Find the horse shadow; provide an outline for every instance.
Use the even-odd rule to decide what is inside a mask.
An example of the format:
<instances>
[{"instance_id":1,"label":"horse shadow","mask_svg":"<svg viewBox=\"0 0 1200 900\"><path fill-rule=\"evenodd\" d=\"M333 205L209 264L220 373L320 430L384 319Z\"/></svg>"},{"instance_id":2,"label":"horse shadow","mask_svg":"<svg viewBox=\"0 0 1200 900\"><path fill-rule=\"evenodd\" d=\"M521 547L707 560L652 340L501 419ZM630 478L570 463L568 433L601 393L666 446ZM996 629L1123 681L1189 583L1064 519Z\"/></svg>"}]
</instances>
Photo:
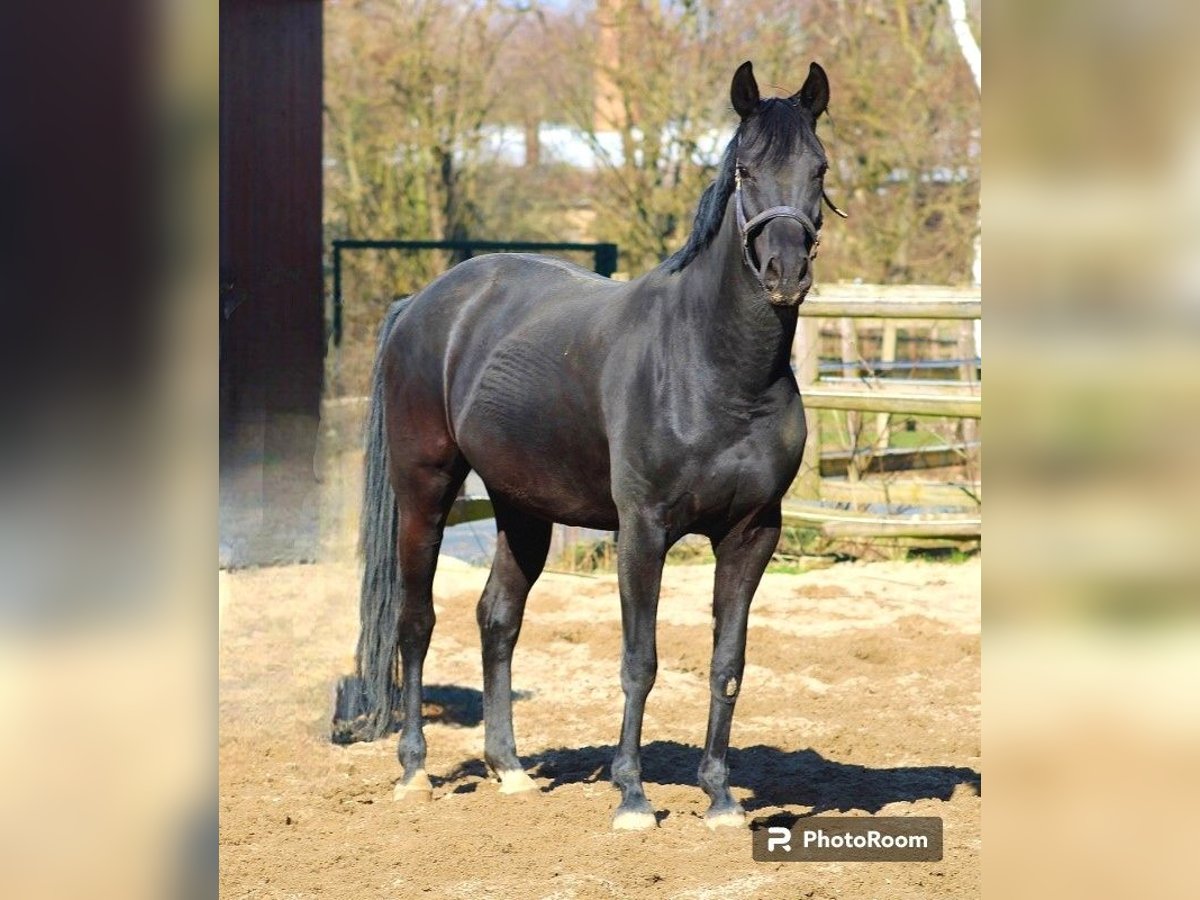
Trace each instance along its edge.
<instances>
[{"instance_id":1,"label":"horse shadow","mask_svg":"<svg viewBox=\"0 0 1200 900\"><path fill-rule=\"evenodd\" d=\"M751 795L742 801L747 811L780 806L810 807L806 816L854 810L876 813L889 804L927 799L947 801L961 784L981 796L981 774L971 768L950 766L908 766L876 768L831 760L812 749L788 750L761 744L743 748L730 747L727 755L731 786L748 790ZM525 757L525 768L538 777L550 779L549 791L564 785L607 781L615 745L550 749ZM643 779L648 783L696 786L701 747L661 740L644 744L641 757ZM484 717L481 691L457 685L434 684L424 687L423 719L461 727L477 727ZM444 777L433 779L438 785L454 785L453 793L472 793L489 774L482 759L463 760ZM359 738L348 735L339 741L337 727L351 725L357 710L344 706L343 696L353 697L355 693L340 686L334 741L345 744ZM530 692L512 692L514 701L529 699ZM770 824L783 817L774 816L765 821ZM401 723L397 715L394 725L397 731Z\"/></svg>"},{"instance_id":2,"label":"horse shadow","mask_svg":"<svg viewBox=\"0 0 1200 900\"><path fill-rule=\"evenodd\" d=\"M483 720L483 705L482 692L478 689L449 684L424 685L422 696L422 718L426 724L435 723L467 728L479 726ZM331 741L336 744L349 744L370 739L365 713L368 706L361 678L346 675L337 683L331 727ZM390 733L397 733L403 725L403 713L398 709L393 711ZM527 699L533 694L528 691L513 691L511 695L514 702Z\"/></svg>"},{"instance_id":3,"label":"horse shadow","mask_svg":"<svg viewBox=\"0 0 1200 900\"><path fill-rule=\"evenodd\" d=\"M748 789L752 794L742 802L748 811L777 806L802 806L812 808L805 815L862 810L872 814L893 803L930 799L947 801L961 784L981 796L981 774L972 768L949 766L908 766L875 768L828 759L813 749L787 750L760 744L744 748L729 748L730 786ZM527 767L534 775L551 778L550 790L566 784L607 781L609 766L616 748L610 745L552 749L527 757ZM647 783L695 786L702 749L672 741L654 741L642 747L642 776ZM482 763L475 767L465 764L459 767L463 775L484 773Z\"/></svg>"},{"instance_id":4,"label":"horse shadow","mask_svg":"<svg viewBox=\"0 0 1200 900\"><path fill-rule=\"evenodd\" d=\"M426 724L437 723L461 727L476 727L483 722L483 698L481 690L454 685L435 684L424 686L422 694L422 718ZM514 691L510 695L513 702L525 700L532 696L532 691ZM397 715L397 731L404 718Z\"/></svg>"}]
</instances>

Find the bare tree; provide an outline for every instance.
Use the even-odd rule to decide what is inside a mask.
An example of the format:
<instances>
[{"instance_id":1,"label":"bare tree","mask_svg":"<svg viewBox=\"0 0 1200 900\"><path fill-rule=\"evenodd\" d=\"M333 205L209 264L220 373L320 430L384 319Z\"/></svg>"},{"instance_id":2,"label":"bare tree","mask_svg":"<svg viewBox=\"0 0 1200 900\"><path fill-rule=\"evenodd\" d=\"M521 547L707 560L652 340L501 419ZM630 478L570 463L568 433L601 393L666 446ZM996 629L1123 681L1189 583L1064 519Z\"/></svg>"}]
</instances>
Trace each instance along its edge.
<instances>
[{"instance_id":1,"label":"bare tree","mask_svg":"<svg viewBox=\"0 0 1200 900\"><path fill-rule=\"evenodd\" d=\"M527 9L494 0L339 0L326 6L326 231L328 235L404 239L463 239L476 233L484 217L476 201L484 132L506 83L496 74L503 47ZM347 343L369 347L373 330L391 296L415 290L451 262L442 255L379 255L355 258L346 276L354 291L354 303L347 306L345 320ZM345 375L354 383L362 382L369 362L357 361Z\"/></svg>"},{"instance_id":2,"label":"bare tree","mask_svg":"<svg viewBox=\"0 0 1200 900\"><path fill-rule=\"evenodd\" d=\"M982 64L980 47L970 26L965 0L947 0L953 30L964 60L970 68L977 90L981 97ZM981 284L982 272L981 214L980 213L974 244L974 262L972 268L973 278L976 285Z\"/></svg>"},{"instance_id":3,"label":"bare tree","mask_svg":"<svg viewBox=\"0 0 1200 900\"><path fill-rule=\"evenodd\" d=\"M721 28L722 0L666 0L657 3L634 0L601 0L573 32L557 36L573 45L558 44L555 53L580 55L592 65L587 77L558 81L554 86L558 109L590 146L599 167L593 193L597 232L620 243L625 269L637 273L659 262L682 242L690 224L690 211L713 172L720 148L714 131L733 122L722 110L727 105L728 79L732 72L729 32Z\"/></svg>"},{"instance_id":4,"label":"bare tree","mask_svg":"<svg viewBox=\"0 0 1200 900\"><path fill-rule=\"evenodd\" d=\"M327 226L333 232L381 236L460 239L472 234L481 217L474 198L483 130L506 85L495 74L502 50L524 11L496 0L345 0L329 6L326 98L328 178Z\"/></svg>"},{"instance_id":5,"label":"bare tree","mask_svg":"<svg viewBox=\"0 0 1200 900\"><path fill-rule=\"evenodd\" d=\"M937 6L875 0L857 5L840 0L813 0L806 16L807 32L825 62L835 89L831 106L831 189L845 197L854 219L822 248L823 275L883 282L961 283L970 277L970 236L974 233L979 190L979 157L977 139L980 117L977 91L959 61L958 47Z\"/></svg>"},{"instance_id":6,"label":"bare tree","mask_svg":"<svg viewBox=\"0 0 1200 900\"><path fill-rule=\"evenodd\" d=\"M330 0L326 7L326 228L328 236L608 240L620 244L623 269L637 275L677 249L687 236L695 204L736 121L728 106L728 79L740 61L753 58L760 84L784 96L795 90L813 58L822 61L834 83L830 114L819 128L833 164L827 186L852 213L851 221L831 223L821 256L821 280L960 283L970 278L972 239L977 232L979 173L979 94L940 3L914 5L900 0L804 0L794 5L768 0L595 0L595 5L536 4L538 0ZM345 316L347 342L368 344L383 303L428 281L451 260L427 256L362 258L346 278L362 282ZM536 151L541 123L571 125L599 163L595 171L571 167ZM495 159L487 143L501 126L525 137L525 166ZM977 0L969 0L966 15L977 18Z\"/></svg>"}]
</instances>

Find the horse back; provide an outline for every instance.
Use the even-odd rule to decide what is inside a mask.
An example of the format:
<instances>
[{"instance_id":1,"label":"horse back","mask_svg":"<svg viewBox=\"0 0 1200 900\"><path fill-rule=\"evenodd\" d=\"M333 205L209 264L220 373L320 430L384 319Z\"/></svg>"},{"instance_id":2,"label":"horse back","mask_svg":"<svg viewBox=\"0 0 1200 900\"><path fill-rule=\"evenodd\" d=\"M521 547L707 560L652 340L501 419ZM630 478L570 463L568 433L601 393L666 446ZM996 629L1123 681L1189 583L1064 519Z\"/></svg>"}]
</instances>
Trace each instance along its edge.
<instances>
[{"instance_id":1,"label":"horse back","mask_svg":"<svg viewBox=\"0 0 1200 900\"><path fill-rule=\"evenodd\" d=\"M459 264L415 296L389 336L390 392L406 394L406 416L454 443L491 490L530 512L563 522L614 528L616 515L611 498L608 441L601 398L601 376L614 337L606 313L623 286L562 261L521 254L497 254ZM410 434L410 441L421 442L422 435Z\"/></svg>"}]
</instances>

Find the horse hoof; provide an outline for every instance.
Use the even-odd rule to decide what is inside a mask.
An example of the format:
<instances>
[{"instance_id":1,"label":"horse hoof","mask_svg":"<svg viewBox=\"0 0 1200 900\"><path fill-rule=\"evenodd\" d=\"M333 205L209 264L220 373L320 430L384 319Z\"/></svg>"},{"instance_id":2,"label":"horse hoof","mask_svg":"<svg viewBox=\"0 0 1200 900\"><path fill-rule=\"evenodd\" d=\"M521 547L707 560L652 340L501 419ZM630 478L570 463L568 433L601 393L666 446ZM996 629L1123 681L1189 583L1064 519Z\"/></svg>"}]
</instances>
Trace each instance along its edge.
<instances>
[{"instance_id":1,"label":"horse hoof","mask_svg":"<svg viewBox=\"0 0 1200 900\"><path fill-rule=\"evenodd\" d=\"M538 790L538 786L527 773L519 769L499 773L500 782L499 793L503 795L519 794Z\"/></svg>"},{"instance_id":2,"label":"horse hoof","mask_svg":"<svg viewBox=\"0 0 1200 900\"><path fill-rule=\"evenodd\" d=\"M432 798L432 784L424 770L420 770L405 782L399 783L394 788L393 801L410 803L415 802L430 802Z\"/></svg>"},{"instance_id":3,"label":"horse hoof","mask_svg":"<svg viewBox=\"0 0 1200 900\"><path fill-rule=\"evenodd\" d=\"M612 824L613 830L643 830L657 826L657 820L653 812L636 810L618 810L613 819Z\"/></svg>"},{"instance_id":4,"label":"horse hoof","mask_svg":"<svg viewBox=\"0 0 1200 900\"><path fill-rule=\"evenodd\" d=\"M723 810L715 813L706 813L704 820L706 826L711 830L715 831L720 828L727 827L743 829L746 824L746 818L744 810L739 806L732 809Z\"/></svg>"}]
</instances>

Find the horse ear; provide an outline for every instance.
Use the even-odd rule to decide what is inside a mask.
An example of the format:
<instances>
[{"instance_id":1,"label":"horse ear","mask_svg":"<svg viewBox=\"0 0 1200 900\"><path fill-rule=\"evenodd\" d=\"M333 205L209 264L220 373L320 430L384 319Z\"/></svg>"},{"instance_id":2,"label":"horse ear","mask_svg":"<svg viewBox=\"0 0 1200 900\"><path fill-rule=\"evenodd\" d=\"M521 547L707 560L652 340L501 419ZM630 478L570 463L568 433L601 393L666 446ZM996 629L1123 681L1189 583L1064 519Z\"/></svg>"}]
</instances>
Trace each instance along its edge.
<instances>
[{"instance_id":1,"label":"horse ear","mask_svg":"<svg viewBox=\"0 0 1200 900\"><path fill-rule=\"evenodd\" d=\"M806 81L800 90L791 98L793 102L805 107L812 113L814 121L827 109L830 93L828 78L824 69L815 61L810 64L810 68Z\"/></svg>"},{"instance_id":2,"label":"horse ear","mask_svg":"<svg viewBox=\"0 0 1200 900\"><path fill-rule=\"evenodd\" d=\"M756 110L760 102L760 96L759 89L752 71L752 64L749 60L738 67L733 77L731 88L731 98L733 107L742 119L746 118Z\"/></svg>"}]
</instances>

